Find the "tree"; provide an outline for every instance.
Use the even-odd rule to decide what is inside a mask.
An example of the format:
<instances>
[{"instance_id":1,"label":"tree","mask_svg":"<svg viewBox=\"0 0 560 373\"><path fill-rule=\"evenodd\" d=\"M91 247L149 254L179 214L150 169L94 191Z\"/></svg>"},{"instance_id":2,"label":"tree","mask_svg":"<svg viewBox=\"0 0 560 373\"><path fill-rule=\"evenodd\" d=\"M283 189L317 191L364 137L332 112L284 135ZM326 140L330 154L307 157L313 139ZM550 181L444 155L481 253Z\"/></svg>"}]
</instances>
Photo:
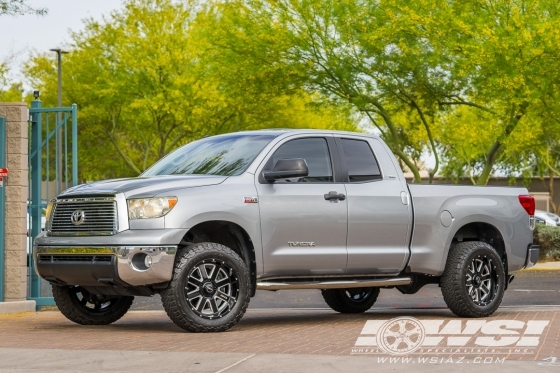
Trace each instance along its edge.
<instances>
[{"instance_id":1,"label":"tree","mask_svg":"<svg viewBox=\"0 0 560 373\"><path fill-rule=\"evenodd\" d=\"M221 28L224 45L234 45L240 55L263 55L262 63L289 66L309 90L317 90L337 104L348 103L366 116L402 162L414 173L416 183L421 181L416 162L420 153L427 150L435 156L436 166L430 173L430 180L438 170L440 155L450 144L442 143L433 131L439 119L452 117L456 111L465 112L461 107L477 112L468 116L479 119L475 126L461 136L476 136L483 130L484 154L475 157L480 166L478 174L471 175L477 184L486 184L493 171L506 154L506 146L531 108L539 101L550 77L556 75L559 43L559 4L555 1L498 0L494 1L468 0L459 2L423 0L412 2L401 0L368 1L348 0L330 1L308 0L233 0L217 2L211 9L217 21L215 27ZM464 171L472 166L446 151L448 160ZM455 122L445 121L447 132L455 132ZM491 119L491 131L485 131L487 117Z\"/></svg>"},{"instance_id":2,"label":"tree","mask_svg":"<svg viewBox=\"0 0 560 373\"><path fill-rule=\"evenodd\" d=\"M169 0L132 0L126 2L123 10L114 12L102 22L87 20L84 31L73 34L72 52L64 58L64 88L66 104L77 103L79 108L81 178L89 180L101 178L138 175L155 161L179 146L204 136L233 131L271 127L338 127L354 130L356 127L347 109L321 106L315 96L301 89L291 90L283 89L274 78L257 71L245 69L247 65L243 58L228 61L228 66L218 62L221 57L215 54L200 28L208 27L202 22L196 22L196 4L176 2ZM45 104L54 103L56 88L56 69L51 56L37 55L26 65L33 86L40 87Z\"/></svg>"},{"instance_id":3,"label":"tree","mask_svg":"<svg viewBox=\"0 0 560 373\"><path fill-rule=\"evenodd\" d=\"M5 15L12 15L10 16L29 14L43 15L47 14L47 8L38 8L30 6L26 0L0 0L0 16Z\"/></svg>"}]
</instances>

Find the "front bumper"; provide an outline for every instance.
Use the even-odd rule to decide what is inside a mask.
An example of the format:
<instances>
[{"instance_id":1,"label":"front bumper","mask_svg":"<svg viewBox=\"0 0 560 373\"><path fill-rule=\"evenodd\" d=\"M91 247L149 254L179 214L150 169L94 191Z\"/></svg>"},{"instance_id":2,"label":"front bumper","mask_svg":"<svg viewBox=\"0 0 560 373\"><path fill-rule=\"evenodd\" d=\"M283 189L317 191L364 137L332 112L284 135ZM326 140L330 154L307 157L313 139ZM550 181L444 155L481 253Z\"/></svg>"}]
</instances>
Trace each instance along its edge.
<instances>
[{"instance_id":1,"label":"front bumper","mask_svg":"<svg viewBox=\"0 0 560 373\"><path fill-rule=\"evenodd\" d=\"M71 285L94 286L138 286L155 284L170 281L172 277L174 262L177 246L156 247L146 246L92 247L70 247L38 246L34 249L36 271L41 277L53 283ZM147 268L140 265L148 255L151 259L151 266Z\"/></svg>"},{"instance_id":2,"label":"front bumper","mask_svg":"<svg viewBox=\"0 0 560 373\"><path fill-rule=\"evenodd\" d=\"M112 236L60 237L51 237L43 233L36 238L33 251L35 267L38 274L46 280L56 284L91 286L141 286L161 283L171 281L177 247L187 230L181 229L164 229L162 230L128 230ZM151 260L151 266L147 268L141 264L148 255Z\"/></svg>"}]
</instances>

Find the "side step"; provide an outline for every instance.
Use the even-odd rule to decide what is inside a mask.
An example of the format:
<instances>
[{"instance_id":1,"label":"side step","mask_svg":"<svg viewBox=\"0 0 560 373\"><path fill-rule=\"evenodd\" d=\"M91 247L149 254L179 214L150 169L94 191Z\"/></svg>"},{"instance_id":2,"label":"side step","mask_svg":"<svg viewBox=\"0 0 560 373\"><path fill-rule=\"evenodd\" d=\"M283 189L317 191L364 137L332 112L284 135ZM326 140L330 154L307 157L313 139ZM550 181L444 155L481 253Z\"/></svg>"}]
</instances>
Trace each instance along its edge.
<instances>
[{"instance_id":1,"label":"side step","mask_svg":"<svg viewBox=\"0 0 560 373\"><path fill-rule=\"evenodd\" d=\"M297 282L257 282L257 290L270 290L272 291L277 290L300 289L339 289L350 288L373 287L398 286L409 285L412 281L411 277L404 277L402 278L378 279L350 280L326 281L313 281L305 282L301 281Z\"/></svg>"}]
</instances>

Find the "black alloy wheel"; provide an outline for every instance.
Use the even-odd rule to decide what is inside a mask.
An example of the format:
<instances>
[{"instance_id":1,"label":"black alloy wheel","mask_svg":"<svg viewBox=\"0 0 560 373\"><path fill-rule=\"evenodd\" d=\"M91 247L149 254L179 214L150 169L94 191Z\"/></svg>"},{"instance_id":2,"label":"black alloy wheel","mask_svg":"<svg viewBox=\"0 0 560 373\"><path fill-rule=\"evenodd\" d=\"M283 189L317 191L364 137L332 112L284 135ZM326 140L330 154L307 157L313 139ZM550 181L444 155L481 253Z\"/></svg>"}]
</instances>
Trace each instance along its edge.
<instances>
[{"instance_id":1,"label":"black alloy wheel","mask_svg":"<svg viewBox=\"0 0 560 373\"><path fill-rule=\"evenodd\" d=\"M485 242L475 241L455 243L450 249L444 272L440 280L440 285L445 302L451 311L459 317L487 317L494 313L501 303L505 291L506 277L503 260L494 247Z\"/></svg>"},{"instance_id":2,"label":"black alloy wheel","mask_svg":"<svg viewBox=\"0 0 560 373\"><path fill-rule=\"evenodd\" d=\"M495 265L487 255L480 254L473 258L467 270L466 277L466 288L474 303L479 306L486 306L492 302L498 293L498 279Z\"/></svg>"},{"instance_id":3,"label":"black alloy wheel","mask_svg":"<svg viewBox=\"0 0 560 373\"><path fill-rule=\"evenodd\" d=\"M376 301L380 291L380 289L376 287L366 287L362 288L332 289L321 290L324 300L333 310L342 313L362 313L370 309Z\"/></svg>"},{"instance_id":4,"label":"black alloy wheel","mask_svg":"<svg viewBox=\"0 0 560 373\"><path fill-rule=\"evenodd\" d=\"M187 245L179 249L176 256L173 277L168 287L161 292L163 306L171 320L178 326L185 330L192 332L219 332L227 330L237 324L244 314L250 301L251 277L245 261L235 251L221 244L208 242Z\"/></svg>"},{"instance_id":5,"label":"black alloy wheel","mask_svg":"<svg viewBox=\"0 0 560 373\"><path fill-rule=\"evenodd\" d=\"M186 280L185 289L185 295L189 304L197 315L210 320L223 317L233 309L238 300L239 293L239 289L237 276L231 267L230 267L223 261L213 259L211 260L204 260L196 264L191 270Z\"/></svg>"},{"instance_id":6,"label":"black alloy wheel","mask_svg":"<svg viewBox=\"0 0 560 373\"><path fill-rule=\"evenodd\" d=\"M126 314L133 302L134 297L130 296L116 296L108 297L91 293L80 286L61 286L53 285L52 291L55 302L62 314L70 320L76 323L84 325L108 325L118 320Z\"/></svg>"}]
</instances>

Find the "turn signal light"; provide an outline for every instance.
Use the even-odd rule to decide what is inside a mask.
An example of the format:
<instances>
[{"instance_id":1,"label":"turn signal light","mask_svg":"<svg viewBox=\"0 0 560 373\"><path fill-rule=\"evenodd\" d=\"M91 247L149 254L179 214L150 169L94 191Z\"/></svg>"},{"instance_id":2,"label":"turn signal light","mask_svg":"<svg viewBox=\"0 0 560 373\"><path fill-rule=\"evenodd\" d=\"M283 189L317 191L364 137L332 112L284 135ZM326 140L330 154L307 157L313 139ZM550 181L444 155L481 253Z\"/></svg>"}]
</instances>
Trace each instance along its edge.
<instances>
[{"instance_id":1,"label":"turn signal light","mask_svg":"<svg viewBox=\"0 0 560 373\"><path fill-rule=\"evenodd\" d=\"M529 195L519 195L519 201L522 206L525 210L530 216L533 216L535 212L535 202L534 197L533 197Z\"/></svg>"}]
</instances>

